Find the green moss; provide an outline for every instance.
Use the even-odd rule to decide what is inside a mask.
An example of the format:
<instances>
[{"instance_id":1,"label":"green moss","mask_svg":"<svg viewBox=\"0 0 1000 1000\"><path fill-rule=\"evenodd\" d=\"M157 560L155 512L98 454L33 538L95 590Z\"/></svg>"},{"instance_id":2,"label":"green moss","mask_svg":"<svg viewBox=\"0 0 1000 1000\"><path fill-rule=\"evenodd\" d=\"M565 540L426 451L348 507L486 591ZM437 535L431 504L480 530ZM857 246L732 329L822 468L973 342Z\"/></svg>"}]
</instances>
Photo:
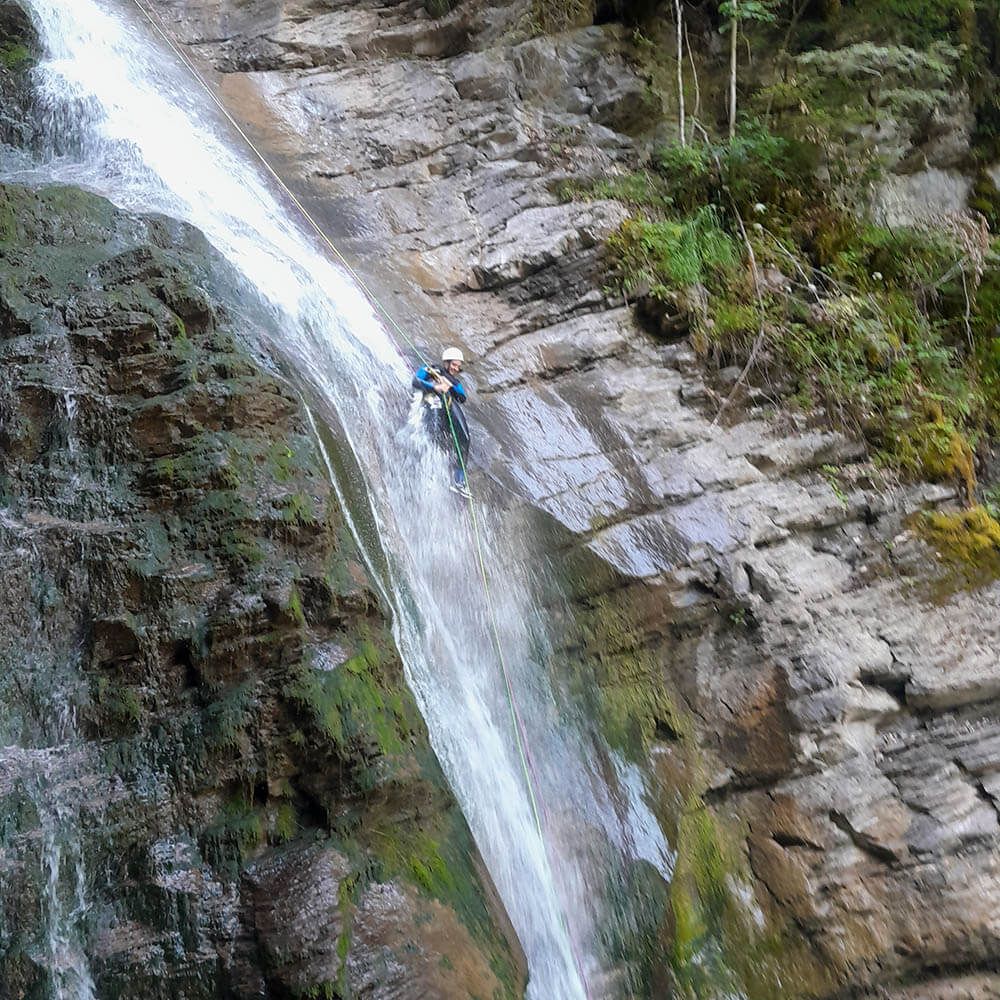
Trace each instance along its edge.
<instances>
[{"instance_id":1,"label":"green moss","mask_svg":"<svg viewBox=\"0 0 1000 1000\"><path fill-rule=\"evenodd\" d=\"M971 498L975 495L976 479L974 469L974 455L966 438L947 420L942 417L922 425L917 434L917 449L922 473L928 478L941 482L960 481L964 486L966 497Z\"/></svg>"},{"instance_id":2,"label":"green moss","mask_svg":"<svg viewBox=\"0 0 1000 1000\"><path fill-rule=\"evenodd\" d=\"M238 795L227 801L214 820L203 832L199 840L199 845L206 860L229 877L234 879L248 855L265 842L265 824L261 812Z\"/></svg>"},{"instance_id":3,"label":"green moss","mask_svg":"<svg viewBox=\"0 0 1000 1000\"><path fill-rule=\"evenodd\" d=\"M283 802L279 806L275 814L272 826L272 838L275 843L284 843L294 838L299 830L299 822L295 808L291 803Z\"/></svg>"},{"instance_id":4,"label":"green moss","mask_svg":"<svg viewBox=\"0 0 1000 1000\"><path fill-rule=\"evenodd\" d=\"M220 533L218 540L219 551L231 564L251 567L263 563L266 557L264 549L257 540L246 536L245 532L238 528L227 528Z\"/></svg>"},{"instance_id":5,"label":"green moss","mask_svg":"<svg viewBox=\"0 0 1000 1000\"><path fill-rule=\"evenodd\" d=\"M436 899L455 912L482 949L503 989L502 997L517 996L518 975L506 943L497 933L493 920L485 905L478 875L472 861L477 851L458 811L416 815L411 822L400 822L398 816L386 815L375 827L363 832L375 863L371 876L378 879L398 878L415 886L421 895Z\"/></svg>"},{"instance_id":6,"label":"green moss","mask_svg":"<svg viewBox=\"0 0 1000 1000\"><path fill-rule=\"evenodd\" d=\"M295 493L285 498L282 502L282 519L289 524L303 526L312 525L316 523L315 507L312 499L309 495L302 493Z\"/></svg>"},{"instance_id":7,"label":"green moss","mask_svg":"<svg viewBox=\"0 0 1000 1000\"><path fill-rule=\"evenodd\" d=\"M259 703L254 682L247 680L239 685L229 688L215 701L206 707L203 714L206 743L210 749L240 749L247 739L258 709Z\"/></svg>"},{"instance_id":8,"label":"green moss","mask_svg":"<svg viewBox=\"0 0 1000 1000\"><path fill-rule=\"evenodd\" d=\"M968 510L950 513L942 512L930 512L917 519L915 526L921 536L935 549L939 556L971 585L981 585L1000 578L1000 522L982 505Z\"/></svg>"},{"instance_id":9,"label":"green moss","mask_svg":"<svg viewBox=\"0 0 1000 1000\"><path fill-rule=\"evenodd\" d=\"M9 71L15 72L25 68L31 64L34 58L30 49L23 44L15 41L10 41L0 46L0 66Z\"/></svg>"},{"instance_id":10,"label":"green moss","mask_svg":"<svg viewBox=\"0 0 1000 1000\"><path fill-rule=\"evenodd\" d=\"M602 731L611 746L638 760L644 759L654 738L684 739L693 734L690 719L678 710L658 676L656 658L649 652L639 652L625 657L607 657L602 662L600 671L606 679L597 690L599 714Z\"/></svg>"},{"instance_id":11,"label":"green moss","mask_svg":"<svg viewBox=\"0 0 1000 1000\"><path fill-rule=\"evenodd\" d=\"M277 482L288 482L295 476L298 463L296 451L285 443L275 442L270 448L267 455L269 472Z\"/></svg>"},{"instance_id":12,"label":"green moss","mask_svg":"<svg viewBox=\"0 0 1000 1000\"><path fill-rule=\"evenodd\" d=\"M101 716L117 727L131 728L140 723L145 713L141 697L135 689L102 673L94 676L91 682L90 694L94 707Z\"/></svg>"},{"instance_id":13,"label":"green moss","mask_svg":"<svg viewBox=\"0 0 1000 1000\"><path fill-rule=\"evenodd\" d=\"M297 669L284 688L284 695L309 716L313 725L342 753L355 763L355 782L363 789L370 789L392 771L397 759L401 762L412 732L411 704L398 684L389 681L377 642L371 638L361 639L357 653L333 671L319 671L304 664Z\"/></svg>"},{"instance_id":14,"label":"green moss","mask_svg":"<svg viewBox=\"0 0 1000 1000\"><path fill-rule=\"evenodd\" d=\"M304 1000L339 1000L344 995L338 991L338 987L336 983L328 981L311 986L306 992L298 995Z\"/></svg>"},{"instance_id":15,"label":"green moss","mask_svg":"<svg viewBox=\"0 0 1000 1000\"><path fill-rule=\"evenodd\" d=\"M293 585L290 592L287 608L288 613L296 625L303 626L306 624L306 618L302 604L300 593L296 585Z\"/></svg>"},{"instance_id":16,"label":"green moss","mask_svg":"<svg viewBox=\"0 0 1000 1000\"><path fill-rule=\"evenodd\" d=\"M769 926L753 900L750 877L738 829L729 829L698 795L690 795L680 817L675 838L676 861L669 891L669 957L675 997L692 1000L738 995L751 1000L767 1000L827 995L830 985L818 962L801 942L798 929Z\"/></svg>"},{"instance_id":17,"label":"green moss","mask_svg":"<svg viewBox=\"0 0 1000 1000\"><path fill-rule=\"evenodd\" d=\"M18 205L8 186L4 186L0 191L0 244L6 244L17 240L19 235L18 224ZM8 290L5 288L5 299L8 295Z\"/></svg>"},{"instance_id":18,"label":"green moss","mask_svg":"<svg viewBox=\"0 0 1000 1000\"><path fill-rule=\"evenodd\" d=\"M635 623L630 592L616 591L592 599L578 611L577 623L587 656L580 668L588 671L578 678L578 695L584 701L586 713L599 721L602 733L610 746L634 760L644 760L654 739L685 741L694 733L692 723L667 690L657 651L650 647L641 627Z\"/></svg>"},{"instance_id":19,"label":"green moss","mask_svg":"<svg viewBox=\"0 0 1000 1000\"><path fill-rule=\"evenodd\" d=\"M670 890L670 904L674 924L671 960L682 994L702 995L700 980L706 971L698 960L712 936L719 937L732 891L729 880L736 872L737 866L728 845L724 842L713 816L699 798L689 802L681 818L677 834L677 858Z\"/></svg>"},{"instance_id":20,"label":"green moss","mask_svg":"<svg viewBox=\"0 0 1000 1000\"><path fill-rule=\"evenodd\" d=\"M456 882L441 852L441 845L425 832L418 830L413 832L381 833L379 851L380 860L394 873L403 875L427 895L438 899L450 899L456 890Z\"/></svg>"},{"instance_id":21,"label":"green moss","mask_svg":"<svg viewBox=\"0 0 1000 1000\"><path fill-rule=\"evenodd\" d=\"M736 301L722 297L713 300L710 310L710 316L714 329L714 334L717 338L730 339L739 339L755 333L759 326L760 318L758 309L744 301Z\"/></svg>"}]
</instances>

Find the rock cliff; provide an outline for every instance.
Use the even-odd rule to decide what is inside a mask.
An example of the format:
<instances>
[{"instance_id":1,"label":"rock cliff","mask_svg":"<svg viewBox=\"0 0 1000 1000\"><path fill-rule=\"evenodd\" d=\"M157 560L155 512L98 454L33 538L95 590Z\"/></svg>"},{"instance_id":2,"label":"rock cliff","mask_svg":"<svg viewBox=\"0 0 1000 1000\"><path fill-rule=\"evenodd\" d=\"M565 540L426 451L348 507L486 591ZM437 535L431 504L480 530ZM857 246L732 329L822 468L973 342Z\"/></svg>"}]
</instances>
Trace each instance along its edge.
<instances>
[{"instance_id":1,"label":"rock cliff","mask_svg":"<svg viewBox=\"0 0 1000 1000\"><path fill-rule=\"evenodd\" d=\"M740 369L709 373L684 337L668 343L646 335L631 306L606 288L605 240L630 213L617 199L564 202L557 189L568 180L614 174L642 154L652 98L636 37L613 19L541 37L532 4L463 2L435 17L419 2L201 4L164 0L156 8L196 54L221 72L219 87L356 257L397 287L428 338L459 337L472 355L480 440L476 471L501 485L493 500L543 511L576 605L565 651L595 672L589 696L611 742L645 763L660 790L658 810L678 852L677 871L646 988L712 996L698 970L712 939L741 987L754 996L865 996L912 1000L996 997L1000 891L999 586L948 556L924 514L958 501L958 483L906 483L872 465L861 441L774 406L763 388L720 414ZM972 127L966 94L940 94L935 130L891 127L892 168L879 194L902 219L939 193L933 212L962 208L973 183L960 172ZM705 28L706 51L722 41Z\"/></svg>"},{"instance_id":2,"label":"rock cliff","mask_svg":"<svg viewBox=\"0 0 1000 1000\"><path fill-rule=\"evenodd\" d=\"M581 695L613 746L645 766L678 863L635 995L855 996L899 1000L978 1000L999 995L1000 599L986 526L983 561L956 558L948 521L926 516L956 506L965 485L903 481L874 465L862 440L776 406L763 385L724 405L742 372L705 366L681 327L648 335L645 319L609 287L606 240L631 213L616 197L565 201L561 186L628 170L649 148L648 124L660 110L642 40L608 8L546 36L532 3L159 0L154 10L218 74L219 91L346 249L397 296L429 342L459 337L476 360L477 476L491 477L490 502L533 509L574 603L560 662L579 671ZM128 217L79 192L5 189L2 233L4 569L0 586L11 622L5 689L2 837L4 900L0 970L17 995L46 995L47 975L76 975L70 943L38 940L38 927L66 926L93 943L100 995L297 995L315 987L375 996L516 994L516 975L467 864L466 833L432 763L374 600L343 532L295 398L279 375L245 352L203 288L227 280L196 236L165 220ZM963 209L977 180L964 169L974 126L969 94L949 84L948 58L915 68L879 54L896 116L878 125L891 168L872 200L896 220ZM72 879L106 889L94 924L76 927ZM709 24L693 23L706 78L722 40ZM904 114L918 85L932 92L932 113L911 129ZM869 123L854 122L837 141L868 140ZM18 94L19 57L0 71ZM39 859L56 866L56 883L39 878ZM4 120L4 142L25 137Z\"/></svg>"}]
</instances>

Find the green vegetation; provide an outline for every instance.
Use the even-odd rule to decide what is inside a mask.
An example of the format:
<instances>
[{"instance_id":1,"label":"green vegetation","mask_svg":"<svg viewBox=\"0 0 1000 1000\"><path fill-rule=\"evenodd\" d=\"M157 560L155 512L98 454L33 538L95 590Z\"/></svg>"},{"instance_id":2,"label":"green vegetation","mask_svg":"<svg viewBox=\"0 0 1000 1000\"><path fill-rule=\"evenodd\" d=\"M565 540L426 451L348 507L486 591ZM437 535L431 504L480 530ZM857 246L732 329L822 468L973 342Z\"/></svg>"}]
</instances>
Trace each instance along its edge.
<instances>
[{"instance_id":1,"label":"green vegetation","mask_svg":"<svg viewBox=\"0 0 1000 1000\"><path fill-rule=\"evenodd\" d=\"M282 517L289 524L299 526L308 526L316 523L315 507L312 499L309 495L302 493L296 493L285 497L282 503Z\"/></svg>"},{"instance_id":2,"label":"green vegetation","mask_svg":"<svg viewBox=\"0 0 1000 1000\"><path fill-rule=\"evenodd\" d=\"M473 859L477 853L460 813L452 810L421 817L415 822L401 821L399 814L387 814L364 833L369 856L366 876L377 881L398 878L417 887L421 895L439 901L454 911L487 956L492 970L502 985L504 997L517 995L519 977L506 944L498 935L491 916L485 905Z\"/></svg>"},{"instance_id":3,"label":"green vegetation","mask_svg":"<svg viewBox=\"0 0 1000 1000\"><path fill-rule=\"evenodd\" d=\"M287 610L294 623L299 626L304 626L306 623L306 616L302 605L301 596L297 586L293 584L290 593Z\"/></svg>"},{"instance_id":4,"label":"green vegetation","mask_svg":"<svg viewBox=\"0 0 1000 1000\"><path fill-rule=\"evenodd\" d=\"M577 689L588 716L599 721L602 734L610 746L630 759L644 761L655 739L683 740L693 734L693 723L679 707L665 686L662 666L655 647L650 647L641 627L634 622L633 594L627 590L617 590L592 598L581 605L576 616L582 643L586 652L577 681Z\"/></svg>"},{"instance_id":5,"label":"green vegetation","mask_svg":"<svg viewBox=\"0 0 1000 1000\"><path fill-rule=\"evenodd\" d=\"M355 779L361 790L371 790L381 779L381 769L391 768L393 760L402 756L409 742L413 724L409 700L398 685L389 682L378 645L371 639L363 639L356 654L333 670L320 671L305 663L299 666L284 687L284 695L308 717L310 721L337 750L355 764Z\"/></svg>"},{"instance_id":6,"label":"green vegetation","mask_svg":"<svg viewBox=\"0 0 1000 1000\"><path fill-rule=\"evenodd\" d=\"M640 295L664 314L683 314L697 351L716 364L743 364L752 351L756 362L752 376L806 411L822 406L836 425L865 437L884 462L906 473L961 483L970 497L975 489L972 451L979 436L995 427L999 416L1000 356L994 331L998 293L990 269L1000 265L1000 248L977 226L891 228L859 218L813 178L818 153L805 142L775 134L758 122L743 125L734 141L660 150L642 183L629 182L622 190L635 213L608 241L612 280L628 298ZM581 196L606 196L616 182L603 180Z\"/></svg>"},{"instance_id":7,"label":"green vegetation","mask_svg":"<svg viewBox=\"0 0 1000 1000\"><path fill-rule=\"evenodd\" d=\"M971 38L968 43L966 61L966 76L970 89L976 121L973 137L973 153L981 163L995 162L1000 156L1000 7L992 0L976 0L974 7L975 20Z\"/></svg>"},{"instance_id":8,"label":"green vegetation","mask_svg":"<svg viewBox=\"0 0 1000 1000\"><path fill-rule=\"evenodd\" d=\"M533 0L532 7L533 20L539 32L554 33L593 22L594 13L593 0Z\"/></svg>"},{"instance_id":9,"label":"green vegetation","mask_svg":"<svg viewBox=\"0 0 1000 1000\"><path fill-rule=\"evenodd\" d=\"M30 49L23 44L15 41L9 41L0 46L0 66L9 71L16 72L27 67L32 62L34 58Z\"/></svg>"},{"instance_id":10,"label":"green vegetation","mask_svg":"<svg viewBox=\"0 0 1000 1000\"><path fill-rule=\"evenodd\" d=\"M699 799L689 803L680 820L677 836L677 859L670 889L670 905L673 922L673 937L670 957L680 995L698 997L707 995L713 984L727 971L717 955L711 963L705 963L706 950L717 951L712 945L719 939L732 896L729 880L737 866L733 852L722 836L712 814Z\"/></svg>"},{"instance_id":11,"label":"green vegetation","mask_svg":"<svg viewBox=\"0 0 1000 1000\"><path fill-rule=\"evenodd\" d=\"M870 33L870 36L925 49L944 38L957 43L965 43L971 40L976 20L976 5L970 0L856 0L839 5L833 13L833 24L843 30Z\"/></svg>"},{"instance_id":12,"label":"green vegetation","mask_svg":"<svg viewBox=\"0 0 1000 1000\"><path fill-rule=\"evenodd\" d=\"M916 530L936 551L939 556L962 581L967 586L983 585L1000 578L1000 521L983 505L968 510L956 512L931 512L918 517L915 523Z\"/></svg>"},{"instance_id":13,"label":"green vegetation","mask_svg":"<svg viewBox=\"0 0 1000 1000\"><path fill-rule=\"evenodd\" d=\"M764 56L738 68L741 116L732 138L717 138L728 127L730 60L696 54L700 84L696 92L689 58L682 67L687 108L697 107L700 121L682 133L688 140L656 149L642 169L561 186L563 198L614 198L630 206L633 214L608 241L610 281L629 300L640 298L652 332L689 333L694 346L710 365L743 367L752 358L748 379L778 399L810 413L822 409L833 424L868 441L875 458L903 474L959 483L971 502L977 488L974 452L1000 426L1000 245L991 230L970 219L944 219L922 226L888 225L870 206L872 186L925 140L934 120L963 115L962 90L971 94L977 125L971 157L979 174L970 202L992 228L1000 224L1000 191L985 166L1000 156L1000 7L972 0L830 0L818 6L789 1L738 6L740 45ZM677 104L673 9L662 3L653 17L647 8L637 50L667 108ZM713 3L714 24L725 32L735 10ZM579 14L572 4L557 4L560 19Z\"/></svg>"},{"instance_id":14,"label":"green vegetation","mask_svg":"<svg viewBox=\"0 0 1000 1000\"><path fill-rule=\"evenodd\" d=\"M458 0L424 0L425 7L429 15L433 18L440 18L451 12L457 4Z\"/></svg>"},{"instance_id":15,"label":"green vegetation","mask_svg":"<svg viewBox=\"0 0 1000 1000\"><path fill-rule=\"evenodd\" d=\"M298 832L299 828L298 816L294 807L291 803L283 802L279 806L275 814L271 827L271 837L275 843L284 843L293 839Z\"/></svg>"},{"instance_id":16,"label":"green vegetation","mask_svg":"<svg viewBox=\"0 0 1000 1000\"><path fill-rule=\"evenodd\" d=\"M631 215L607 240L607 282L639 309L654 336L687 337L708 368L747 367L746 379L776 401L866 440L873 458L897 474L955 484L972 510L919 516L913 527L940 554L950 578L971 587L1000 577L1000 488L977 483L977 458L1000 428L1000 192L988 168L1000 155L1000 6L966 0L827 0L819 5L788 0L741 11L718 3L697 6L728 39L727 16L739 15L737 61L695 50L677 67L672 4L662 4L637 35L637 50L666 111L656 134L679 136L619 174L561 183L562 198L618 200ZM671 684L664 658L612 592L585 602L580 616L586 660L599 664L592 679L581 664L580 697L616 751L644 759L655 742L680 804L669 839L678 854L659 933L660 954L670 955L670 981L650 991L685 998L799 996L825 992L823 968L764 892L759 913L751 893L752 832L713 808L692 721ZM962 165L976 180L970 204L983 218L945 217L907 226L893 222L875 194L889 175L920 172L933 139L963 122L969 94L976 121L973 149ZM841 470L829 465L822 470L840 504L850 503ZM730 81L735 67L741 116L729 137ZM729 617L732 629L748 628L742 609ZM687 115L682 117L676 88L679 71Z\"/></svg>"},{"instance_id":17,"label":"green vegetation","mask_svg":"<svg viewBox=\"0 0 1000 1000\"><path fill-rule=\"evenodd\" d=\"M441 852L440 844L425 832L419 831L384 831L379 833L378 856L389 872L402 875L429 896L446 899L456 891L456 882Z\"/></svg>"},{"instance_id":18,"label":"green vegetation","mask_svg":"<svg viewBox=\"0 0 1000 1000\"><path fill-rule=\"evenodd\" d=\"M684 806L674 837L676 860L669 891L669 959L672 975L672 994L685 1000L741 995L751 1000L770 1000L774 997L825 995L828 986L814 959L800 942L798 932L790 934L766 926L749 888L752 882L738 830L728 828L699 795L692 795Z\"/></svg>"},{"instance_id":19,"label":"green vegetation","mask_svg":"<svg viewBox=\"0 0 1000 1000\"><path fill-rule=\"evenodd\" d=\"M215 750L240 750L247 739L259 705L254 683L248 680L223 692L217 700L208 705L203 714L206 742L209 748Z\"/></svg>"},{"instance_id":20,"label":"green vegetation","mask_svg":"<svg viewBox=\"0 0 1000 1000\"><path fill-rule=\"evenodd\" d=\"M668 296L672 289L703 283L715 278L724 282L736 267L738 256L733 240L720 226L717 212L713 206L707 206L678 221L670 220L654 221L638 218L627 221L609 241L609 247L617 260L622 288L630 295L643 286L649 288L655 297Z\"/></svg>"},{"instance_id":21,"label":"green vegetation","mask_svg":"<svg viewBox=\"0 0 1000 1000\"><path fill-rule=\"evenodd\" d=\"M248 802L241 795L236 795L226 802L199 839L199 846L206 860L219 868L230 877L234 877L248 855L265 842L265 825L261 811Z\"/></svg>"},{"instance_id":22,"label":"green vegetation","mask_svg":"<svg viewBox=\"0 0 1000 1000\"><path fill-rule=\"evenodd\" d=\"M302 996L302 1000L337 1000L343 995L339 990L337 984L328 981L313 986Z\"/></svg>"},{"instance_id":23,"label":"green vegetation","mask_svg":"<svg viewBox=\"0 0 1000 1000\"><path fill-rule=\"evenodd\" d=\"M92 683L91 694L96 711L115 726L127 729L134 728L141 720L143 713L142 699L134 688L104 674L97 674Z\"/></svg>"}]
</instances>

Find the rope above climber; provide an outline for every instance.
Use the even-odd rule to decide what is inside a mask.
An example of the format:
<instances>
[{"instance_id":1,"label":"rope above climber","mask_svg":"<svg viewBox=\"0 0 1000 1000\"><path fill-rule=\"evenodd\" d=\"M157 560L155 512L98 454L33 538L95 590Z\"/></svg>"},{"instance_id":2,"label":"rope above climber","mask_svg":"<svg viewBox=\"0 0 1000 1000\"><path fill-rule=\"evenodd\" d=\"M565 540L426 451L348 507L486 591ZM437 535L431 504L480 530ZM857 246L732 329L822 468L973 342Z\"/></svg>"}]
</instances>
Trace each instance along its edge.
<instances>
[{"instance_id":1,"label":"rope above climber","mask_svg":"<svg viewBox=\"0 0 1000 1000\"><path fill-rule=\"evenodd\" d=\"M468 425L461 405L467 401L467 393L460 380L465 358L461 350L451 347L443 352L440 365L426 365L417 370L412 381L416 399L422 404L423 422L433 440L448 451L452 461L452 490L470 500L466 471L470 441Z\"/></svg>"}]
</instances>

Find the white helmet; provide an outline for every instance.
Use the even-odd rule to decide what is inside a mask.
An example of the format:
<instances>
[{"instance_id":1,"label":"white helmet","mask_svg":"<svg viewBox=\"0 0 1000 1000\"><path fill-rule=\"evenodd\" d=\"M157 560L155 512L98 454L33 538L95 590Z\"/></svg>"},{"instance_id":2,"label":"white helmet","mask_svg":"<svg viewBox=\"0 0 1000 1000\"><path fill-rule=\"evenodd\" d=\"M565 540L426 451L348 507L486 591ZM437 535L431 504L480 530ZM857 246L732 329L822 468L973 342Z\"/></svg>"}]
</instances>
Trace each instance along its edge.
<instances>
[{"instance_id":1,"label":"white helmet","mask_svg":"<svg viewBox=\"0 0 1000 1000\"><path fill-rule=\"evenodd\" d=\"M441 360L444 362L458 361L464 364L465 360L463 352L459 348L450 347L443 352Z\"/></svg>"}]
</instances>

